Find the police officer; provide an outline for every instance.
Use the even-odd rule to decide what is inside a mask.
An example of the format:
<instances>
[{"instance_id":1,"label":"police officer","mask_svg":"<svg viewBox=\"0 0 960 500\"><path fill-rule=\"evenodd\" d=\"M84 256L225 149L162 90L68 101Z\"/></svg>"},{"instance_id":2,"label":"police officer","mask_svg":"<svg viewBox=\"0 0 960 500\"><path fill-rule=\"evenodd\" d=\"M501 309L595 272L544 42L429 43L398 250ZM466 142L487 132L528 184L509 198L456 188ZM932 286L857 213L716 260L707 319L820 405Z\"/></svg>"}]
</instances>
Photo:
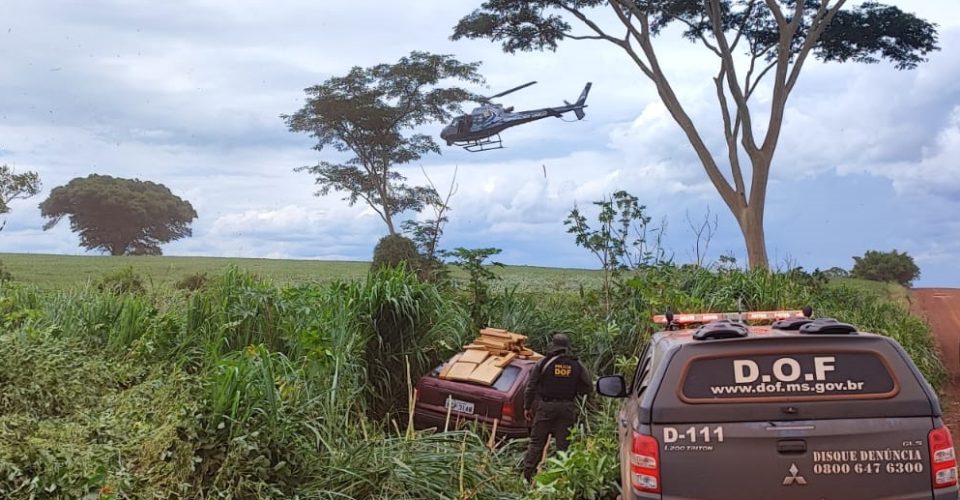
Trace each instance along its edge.
<instances>
[{"instance_id":1,"label":"police officer","mask_svg":"<svg viewBox=\"0 0 960 500\"><path fill-rule=\"evenodd\" d=\"M589 395L593 390L590 373L572 353L568 336L558 332L553 337L547 353L533 368L524 395L524 414L527 420L533 420L530 440L524 461L524 476L528 482L532 480L540 461L549 435L553 435L556 440L558 450L567 450L569 430L576 422L578 412L575 400L578 395Z\"/></svg>"}]
</instances>

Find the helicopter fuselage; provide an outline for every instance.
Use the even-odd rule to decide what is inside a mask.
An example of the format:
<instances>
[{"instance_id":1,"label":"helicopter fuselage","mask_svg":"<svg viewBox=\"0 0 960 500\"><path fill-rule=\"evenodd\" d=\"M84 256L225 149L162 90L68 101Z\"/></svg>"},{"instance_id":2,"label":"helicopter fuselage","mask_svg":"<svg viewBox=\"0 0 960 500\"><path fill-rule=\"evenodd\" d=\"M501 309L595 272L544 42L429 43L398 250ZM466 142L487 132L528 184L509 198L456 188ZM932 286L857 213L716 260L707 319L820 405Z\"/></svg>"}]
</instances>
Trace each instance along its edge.
<instances>
[{"instance_id":1,"label":"helicopter fuselage","mask_svg":"<svg viewBox=\"0 0 960 500\"><path fill-rule=\"evenodd\" d=\"M488 102L472 110L470 114L460 116L456 118L448 125L442 129L440 136L449 145L463 146L469 150L474 147L495 143L495 148L499 147L499 138L491 139L505 129L533 121L553 116L559 118L565 113L574 112L578 120L584 117L585 100L592 84L587 83L577 101L573 104L567 103L563 106L513 112L513 107L505 108L501 105ZM479 150L485 150L482 146Z\"/></svg>"},{"instance_id":2,"label":"helicopter fuselage","mask_svg":"<svg viewBox=\"0 0 960 500\"><path fill-rule=\"evenodd\" d=\"M483 112L467 114L457 118L450 124L443 129L440 135L449 144L460 142L480 140L495 135L508 128L551 116L559 117L564 113L572 110L562 108L548 108L516 112L499 111L499 113L491 111L487 113Z\"/></svg>"}]
</instances>

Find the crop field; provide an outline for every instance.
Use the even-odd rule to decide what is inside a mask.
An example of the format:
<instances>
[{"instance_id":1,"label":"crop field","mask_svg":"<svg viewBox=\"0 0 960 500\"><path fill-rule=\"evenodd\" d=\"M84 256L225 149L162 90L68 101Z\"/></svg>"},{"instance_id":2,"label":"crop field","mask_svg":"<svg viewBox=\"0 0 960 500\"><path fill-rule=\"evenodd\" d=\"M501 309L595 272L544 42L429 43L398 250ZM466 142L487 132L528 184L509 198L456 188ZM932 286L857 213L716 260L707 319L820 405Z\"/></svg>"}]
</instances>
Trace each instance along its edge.
<instances>
[{"instance_id":1,"label":"crop field","mask_svg":"<svg viewBox=\"0 0 960 500\"><path fill-rule=\"evenodd\" d=\"M629 373L653 328L651 316L668 308L680 311L793 308L810 303L815 311L897 339L936 388L946 375L924 321L910 315L889 287L846 281L827 282L810 274L724 271L663 265L625 272L605 295L599 272L510 267L496 270L504 279L481 293L466 279L430 284L399 268L369 275L367 264L243 259L31 256L0 255L13 280L0 284L0 486L1 498L390 498L611 498L618 493L615 401L594 398L583 407L569 453L548 459L531 489L522 483L519 466L526 440L492 443L485 429L469 427L442 432L413 430L408 424L412 382L474 337L480 326L495 326L528 335L532 348L542 351L552 330L570 331L576 352L594 374ZM206 271L205 279L183 279Z\"/></svg>"},{"instance_id":2,"label":"crop field","mask_svg":"<svg viewBox=\"0 0 960 500\"><path fill-rule=\"evenodd\" d=\"M170 286L185 277L199 273L217 274L232 265L251 273L264 277L279 286L329 282L337 279L350 280L365 277L369 270L370 262L201 257L153 256L83 256L32 254L0 254L0 262L16 281L51 289L82 285L100 278L105 274L129 267L151 284L157 286ZM527 266L506 266L496 270L503 280L499 283L505 287L519 286L525 288L547 290L575 290L582 286L597 286L602 280L601 272L592 270L547 268ZM454 276L465 276L454 269Z\"/></svg>"}]
</instances>

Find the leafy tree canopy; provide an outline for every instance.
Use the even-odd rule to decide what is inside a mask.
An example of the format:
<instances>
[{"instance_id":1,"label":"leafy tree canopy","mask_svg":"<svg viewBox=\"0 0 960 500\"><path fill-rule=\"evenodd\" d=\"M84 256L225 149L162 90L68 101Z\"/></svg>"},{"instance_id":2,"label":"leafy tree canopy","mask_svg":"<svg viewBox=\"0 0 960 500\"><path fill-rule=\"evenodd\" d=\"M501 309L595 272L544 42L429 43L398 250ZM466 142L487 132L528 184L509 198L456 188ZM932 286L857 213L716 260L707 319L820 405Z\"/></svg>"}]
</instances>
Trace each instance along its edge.
<instances>
[{"instance_id":1,"label":"leafy tree canopy","mask_svg":"<svg viewBox=\"0 0 960 500\"><path fill-rule=\"evenodd\" d=\"M871 63L884 59L893 61L899 70L913 68L930 52L936 50L937 33L934 25L892 6L867 1L848 10L841 10L847 0L707 0L487 0L480 8L464 18L455 26L452 38L486 38L501 42L504 51L555 50L562 39L598 39L630 44L632 32L621 39L597 32L602 26L588 17L589 9L609 6L624 21L657 36L672 23L681 26L685 38L716 46L714 22L719 23L719 32L735 34L734 44L743 38L745 55L762 54L768 61L776 59L782 49L792 57L813 49L815 56L828 61L851 61ZM564 15L585 23L590 33L579 37ZM791 26L790 43L780 47L781 30L784 22ZM811 30L820 31L815 40L807 40Z\"/></svg>"},{"instance_id":2,"label":"leafy tree canopy","mask_svg":"<svg viewBox=\"0 0 960 500\"><path fill-rule=\"evenodd\" d=\"M920 269L915 263L912 257L905 252L892 251L886 252L872 250L866 252L863 257L853 257L855 264L850 274L851 277L875 281L890 282L895 282L907 287L911 286L912 282L920 276Z\"/></svg>"},{"instance_id":3,"label":"leafy tree canopy","mask_svg":"<svg viewBox=\"0 0 960 500\"><path fill-rule=\"evenodd\" d=\"M162 255L160 244L193 235L189 224L198 216L191 204L175 195L165 186L154 182L92 174L85 178L75 178L65 185L54 188L47 199L40 204L41 215L49 219L42 229L47 230L53 227L65 216L69 216L71 230L79 234L82 246L90 250L99 249L114 255Z\"/></svg>"},{"instance_id":4,"label":"leafy tree canopy","mask_svg":"<svg viewBox=\"0 0 960 500\"><path fill-rule=\"evenodd\" d=\"M848 6L848 0L487 0L455 25L452 39L484 38L501 43L504 52L555 50L561 40L602 40L622 51L655 86L663 103L685 134L713 185L736 219L743 234L751 267L767 267L768 263L763 226L765 201L770 169L780 135L788 97L795 86L805 62L812 57L827 61L874 63L886 59L900 69L914 69L932 51L938 50L936 26L896 7L870 1ZM726 154L714 154L674 90L660 63L662 55L656 50L654 38L667 32L680 34L716 56L717 72L708 85L715 86L726 145ZM770 81L768 98L761 103L747 104L758 89L761 81Z\"/></svg>"},{"instance_id":5,"label":"leafy tree canopy","mask_svg":"<svg viewBox=\"0 0 960 500\"><path fill-rule=\"evenodd\" d=\"M350 154L345 162L322 161L317 165L298 168L315 174L320 197L335 191L347 193L345 199L352 205L361 200L374 209L387 225L390 234L396 234L393 217L407 210L420 211L427 204L439 202L437 192L430 187L412 186L393 167L417 161L428 153L440 153L439 147L429 135L410 132L417 127L435 121L446 121L461 111L461 103L476 97L464 88L441 85L446 79L478 84L484 82L478 71L479 63L463 63L450 56L415 51L393 64L381 64L367 68L355 67L345 76L331 78L321 84L306 89L307 99L304 107L292 115L281 115L291 131L308 133L317 140L315 149L319 151L329 148Z\"/></svg>"},{"instance_id":6,"label":"leafy tree canopy","mask_svg":"<svg viewBox=\"0 0 960 500\"><path fill-rule=\"evenodd\" d=\"M34 196L40 192L41 184L38 173L29 171L17 174L8 164L0 165L0 215L6 214L10 212L9 203L16 199L25 199ZM0 226L1 231L5 225L5 220Z\"/></svg>"}]
</instances>

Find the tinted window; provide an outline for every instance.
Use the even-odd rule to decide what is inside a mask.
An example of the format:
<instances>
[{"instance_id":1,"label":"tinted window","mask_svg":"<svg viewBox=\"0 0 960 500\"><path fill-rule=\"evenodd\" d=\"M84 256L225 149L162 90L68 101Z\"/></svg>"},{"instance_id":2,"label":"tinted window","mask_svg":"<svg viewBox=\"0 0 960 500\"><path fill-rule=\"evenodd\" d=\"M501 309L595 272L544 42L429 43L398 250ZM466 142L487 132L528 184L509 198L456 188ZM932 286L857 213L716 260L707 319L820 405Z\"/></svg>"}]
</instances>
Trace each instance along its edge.
<instances>
[{"instance_id":1,"label":"tinted window","mask_svg":"<svg viewBox=\"0 0 960 500\"><path fill-rule=\"evenodd\" d=\"M692 358L682 379L681 399L691 403L734 403L745 399L777 401L792 400L859 399L876 399L892 397L897 393L898 387L888 366L876 352L844 352L820 353L758 354L746 356L704 356Z\"/></svg>"},{"instance_id":2,"label":"tinted window","mask_svg":"<svg viewBox=\"0 0 960 500\"><path fill-rule=\"evenodd\" d=\"M520 370L517 366L507 365L502 372L493 385L494 388L502 392L508 392L518 378Z\"/></svg>"}]
</instances>

